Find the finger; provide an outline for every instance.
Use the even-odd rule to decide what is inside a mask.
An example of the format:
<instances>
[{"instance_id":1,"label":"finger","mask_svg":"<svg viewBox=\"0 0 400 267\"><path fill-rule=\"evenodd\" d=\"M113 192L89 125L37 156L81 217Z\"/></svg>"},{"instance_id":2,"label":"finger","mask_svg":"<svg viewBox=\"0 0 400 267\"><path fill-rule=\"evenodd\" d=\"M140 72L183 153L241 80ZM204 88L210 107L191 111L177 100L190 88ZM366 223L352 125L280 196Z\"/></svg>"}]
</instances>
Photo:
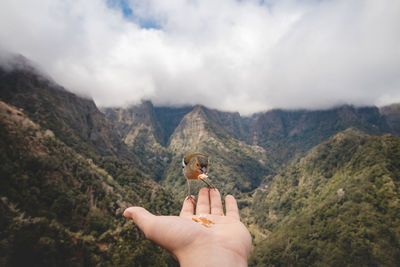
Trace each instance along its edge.
<instances>
[{"instance_id":1,"label":"finger","mask_svg":"<svg viewBox=\"0 0 400 267\"><path fill-rule=\"evenodd\" d=\"M210 189L210 199L211 205L210 203L211 209L211 214L218 215L223 215L223 208L221 198L221 196L218 190L214 188L215 189Z\"/></svg>"},{"instance_id":2,"label":"finger","mask_svg":"<svg viewBox=\"0 0 400 267\"><path fill-rule=\"evenodd\" d=\"M147 239L151 240L160 245L168 250L173 251L179 243L176 242L182 234L182 228L179 222L183 219L176 216L156 216L152 214L145 209L140 207L130 207L124 211L124 216L132 219L137 226L142 230L145 235ZM190 224L192 227L192 221L187 220Z\"/></svg>"},{"instance_id":3,"label":"finger","mask_svg":"<svg viewBox=\"0 0 400 267\"><path fill-rule=\"evenodd\" d=\"M236 200L232 195L228 195L225 197L226 215L227 216L232 217L237 219L240 220L239 212Z\"/></svg>"},{"instance_id":4,"label":"finger","mask_svg":"<svg viewBox=\"0 0 400 267\"><path fill-rule=\"evenodd\" d=\"M180 214L181 217L193 216L194 215L194 211L195 203L196 203L195 196L191 195L192 196L187 196L183 203L183 205Z\"/></svg>"},{"instance_id":5,"label":"finger","mask_svg":"<svg viewBox=\"0 0 400 267\"><path fill-rule=\"evenodd\" d=\"M124 216L133 220L136 225L143 231L147 238L149 236L152 231L152 227L153 227L156 216L155 216L142 207L129 207L131 208L127 208L124 212Z\"/></svg>"},{"instance_id":6,"label":"finger","mask_svg":"<svg viewBox=\"0 0 400 267\"><path fill-rule=\"evenodd\" d=\"M199 192L199 194L196 209L196 215L205 214L209 214L210 212L210 206L209 193L209 189L207 188L202 188Z\"/></svg>"}]
</instances>

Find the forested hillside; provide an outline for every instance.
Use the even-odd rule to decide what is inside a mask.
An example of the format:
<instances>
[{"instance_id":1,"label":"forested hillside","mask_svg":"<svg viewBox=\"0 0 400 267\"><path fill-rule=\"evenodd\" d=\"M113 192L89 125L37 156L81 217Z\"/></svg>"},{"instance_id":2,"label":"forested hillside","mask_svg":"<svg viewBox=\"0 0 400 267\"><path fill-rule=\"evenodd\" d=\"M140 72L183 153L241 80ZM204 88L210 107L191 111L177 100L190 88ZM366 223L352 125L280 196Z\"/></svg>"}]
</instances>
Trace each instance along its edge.
<instances>
[{"instance_id":1,"label":"forested hillside","mask_svg":"<svg viewBox=\"0 0 400 267\"><path fill-rule=\"evenodd\" d=\"M173 266L178 264L166 251L146 240L136 226L122 217L123 210L130 205L142 206L157 214L177 215L187 191L181 167L182 157L188 153L201 152L208 155L211 161L210 180L223 194L233 194L237 198L243 221L249 228L253 238L254 249L249 262L251 266L281 265L308 266L341 266L345 265L396 266L400 260L399 181L400 173L400 112L398 104L380 108L343 106L325 110L272 110L245 117L238 113L224 112L199 105L182 107L156 107L149 101L123 108L98 108L93 101L73 94L35 69L27 59L19 56L12 68L0 68L0 266ZM192 183L195 195L203 185L200 181Z\"/></svg>"},{"instance_id":2,"label":"forested hillside","mask_svg":"<svg viewBox=\"0 0 400 267\"><path fill-rule=\"evenodd\" d=\"M377 137L370 136L353 129L348 129L313 149L296 164L293 164L272 179L265 191L257 190L254 200L253 214L258 224L269 231L268 236L256 246L250 263L255 266L276 265L325 266L396 266L400 261L400 178L400 139L392 135Z\"/></svg>"},{"instance_id":3,"label":"forested hillside","mask_svg":"<svg viewBox=\"0 0 400 267\"><path fill-rule=\"evenodd\" d=\"M78 97L59 86L33 69L23 60L21 67L11 71L0 69L0 121L0 194L1 200L0 227L0 266L132 266L156 266L176 263L168 253L145 239L144 235L130 222L122 217L123 210L132 205L144 206L156 214L177 214L180 206L169 192L148 177L144 167L121 141L111 122L107 121L92 101ZM3 100L18 106L7 104Z\"/></svg>"},{"instance_id":4,"label":"forested hillside","mask_svg":"<svg viewBox=\"0 0 400 267\"><path fill-rule=\"evenodd\" d=\"M84 157L68 147L56 137L52 131L41 127L27 118L23 112L0 101L0 131L1 223L1 266L63 266L80 265L84 266L103 265L129 265L131 261L143 266L173 261L170 257L144 238L132 224L122 217L123 210L132 205L144 206L156 213L176 213L178 208L172 201L173 197L154 182L142 176L138 170L130 164L117 161L106 170L96 165L92 159Z\"/></svg>"}]
</instances>

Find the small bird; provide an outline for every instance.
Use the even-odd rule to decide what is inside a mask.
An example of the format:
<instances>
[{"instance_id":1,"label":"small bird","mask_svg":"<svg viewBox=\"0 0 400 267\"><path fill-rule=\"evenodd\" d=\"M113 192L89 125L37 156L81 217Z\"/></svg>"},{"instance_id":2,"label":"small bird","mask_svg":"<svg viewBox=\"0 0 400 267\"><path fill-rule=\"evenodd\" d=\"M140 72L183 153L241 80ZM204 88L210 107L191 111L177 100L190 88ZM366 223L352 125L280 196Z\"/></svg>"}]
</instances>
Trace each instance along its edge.
<instances>
[{"instance_id":1,"label":"small bird","mask_svg":"<svg viewBox=\"0 0 400 267\"><path fill-rule=\"evenodd\" d=\"M215 188L206 181L204 179L208 177L207 175L209 167L210 164L207 156L203 154L199 153L194 153L188 155L183 158L182 163L182 167L184 176L187 178L188 188L188 196L191 196L190 191L190 180L200 180L204 182L210 188Z\"/></svg>"}]
</instances>

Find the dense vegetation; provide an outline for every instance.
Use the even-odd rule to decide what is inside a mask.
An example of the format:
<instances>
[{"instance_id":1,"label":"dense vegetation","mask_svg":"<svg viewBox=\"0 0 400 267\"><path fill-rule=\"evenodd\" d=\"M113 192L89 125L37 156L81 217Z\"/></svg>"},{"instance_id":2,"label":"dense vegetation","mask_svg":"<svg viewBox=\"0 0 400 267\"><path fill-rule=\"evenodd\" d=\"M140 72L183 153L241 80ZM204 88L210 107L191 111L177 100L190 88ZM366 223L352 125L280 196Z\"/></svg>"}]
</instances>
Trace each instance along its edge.
<instances>
[{"instance_id":1,"label":"dense vegetation","mask_svg":"<svg viewBox=\"0 0 400 267\"><path fill-rule=\"evenodd\" d=\"M224 195L228 193L238 195L244 192L249 192L257 187L262 179L273 171L274 166L273 162L268 156L265 150L260 147L251 146L229 136L226 131L207 115L205 109L201 107L196 107L193 111L186 115L171 136L168 148L173 155L172 160L166 170L162 183L182 197L186 194L186 181L182 179L181 162L184 155L198 151L210 156L211 165L209 174L212 184L218 188ZM199 181L199 183L193 182L195 190L205 185Z\"/></svg>"},{"instance_id":2,"label":"dense vegetation","mask_svg":"<svg viewBox=\"0 0 400 267\"><path fill-rule=\"evenodd\" d=\"M349 129L317 147L298 163L290 166L272 180L265 192L257 192L254 202L254 215L257 219L258 224L270 231L268 237L256 246L250 264L259 266L272 265L323 266L396 266L400 261L400 184L400 138L390 135L372 137L351 129Z\"/></svg>"},{"instance_id":3,"label":"dense vegetation","mask_svg":"<svg viewBox=\"0 0 400 267\"><path fill-rule=\"evenodd\" d=\"M400 261L400 191L400 139L394 135L384 133L400 134L399 104L380 109L373 107L358 108L346 106L320 111L299 110L295 111L274 110L243 118L237 113L222 112L201 106L176 108L168 107L155 107L148 101L128 109L105 109L103 114L91 100L80 98L42 76L23 60L21 69L10 71L0 70L0 184L0 266L173 266L178 264L166 251L146 240L143 235L133 224L122 217L123 210L130 205L140 205L157 214L178 214L180 201L186 194L186 182L181 173L181 158L187 153L199 151L209 155L211 159L210 181L224 194L230 193L237 197L243 220L254 236L254 248L250 261L251 266L326 266L359 265L378 266L397 266ZM198 182L193 188L193 193L204 184Z\"/></svg>"},{"instance_id":4,"label":"dense vegetation","mask_svg":"<svg viewBox=\"0 0 400 267\"><path fill-rule=\"evenodd\" d=\"M173 201L173 197L152 181L142 176L132 164L111 158L103 158L104 169L95 165L91 159L83 157L57 139L51 131L42 128L28 119L21 111L0 102L0 193L1 197L0 206L0 243L0 266L69 266L73 265L88 266L100 265L105 266L129 266L133 264L137 266L176 264L174 260L164 251L145 239L135 226L122 217L123 210L130 205L140 205L158 214L176 214L179 208Z\"/></svg>"}]
</instances>

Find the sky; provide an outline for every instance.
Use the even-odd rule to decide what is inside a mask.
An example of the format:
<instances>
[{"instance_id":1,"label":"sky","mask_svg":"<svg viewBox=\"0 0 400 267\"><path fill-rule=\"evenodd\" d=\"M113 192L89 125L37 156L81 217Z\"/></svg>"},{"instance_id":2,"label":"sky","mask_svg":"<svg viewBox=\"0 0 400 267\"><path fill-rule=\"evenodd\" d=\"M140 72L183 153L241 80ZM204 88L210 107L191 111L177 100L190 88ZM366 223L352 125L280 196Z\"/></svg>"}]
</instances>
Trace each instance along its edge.
<instances>
[{"instance_id":1,"label":"sky","mask_svg":"<svg viewBox=\"0 0 400 267\"><path fill-rule=\"evenodd\" d=\"M125 106L138 103L142 100L151 100L155 105L176 106L201 104L211 108L229 111L238 111L244 115L275 108L296 109L300 108L323 109L343 104L364 105L384 105L400 101L400 0L394 0L156 0L1 0L0 5L0 52L22 54L37 64L58 83L74 93L92 98L100 106Z\"/></svg>"}]
</instances>

